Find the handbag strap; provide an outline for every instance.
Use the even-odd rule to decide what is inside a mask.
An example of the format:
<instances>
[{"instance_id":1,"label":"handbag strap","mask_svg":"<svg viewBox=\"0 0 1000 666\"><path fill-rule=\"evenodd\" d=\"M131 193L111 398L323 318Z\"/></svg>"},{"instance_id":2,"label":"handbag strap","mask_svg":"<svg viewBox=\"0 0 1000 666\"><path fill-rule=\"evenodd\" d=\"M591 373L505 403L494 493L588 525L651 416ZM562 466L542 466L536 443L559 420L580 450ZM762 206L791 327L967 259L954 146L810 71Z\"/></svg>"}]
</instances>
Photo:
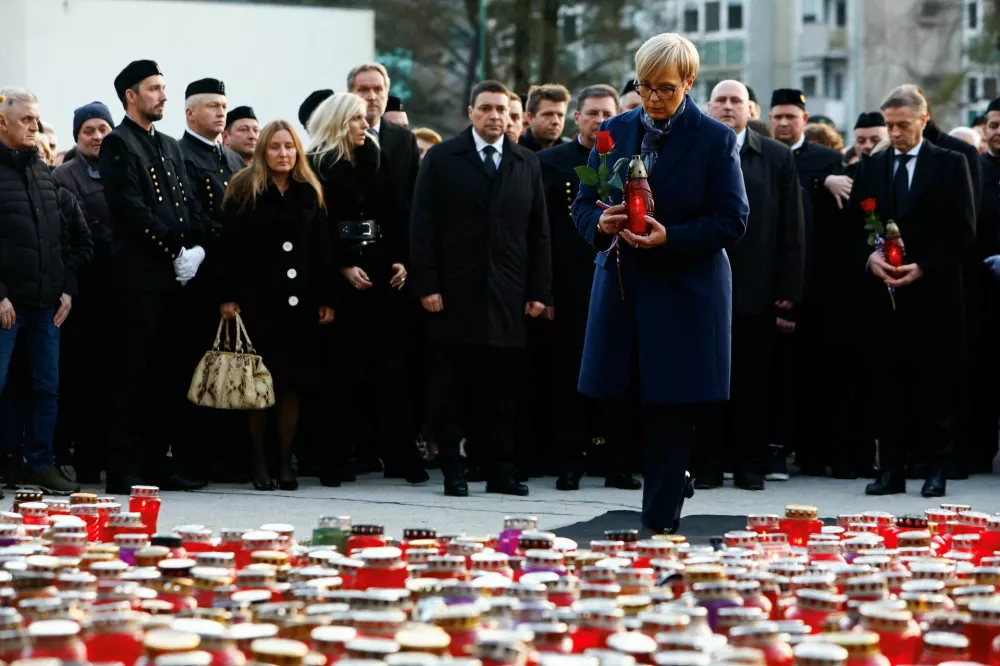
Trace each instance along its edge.
<instances>
[{"instance_id":1,"label":"handbag strap","mask_svg":"<svg viewBox=\"0 0 1000 666\"><path fill-rule=\"evenodd\" d=\"M240 338L240 334L242 331L242 337L246 339L248 353L254 354L255 350L253 344L250 339L242 319L239 314L236 315L237 335L237 343L238 349L242 350L242 342Z\"/></svg>"},{"instance_id":2,"label":"handbag strap","mask_svg":"<svg viewBox=\"0 0 1000 666\"><path fill-rule=\"evenodd\" d=\"M227 342L228 344L229 332L228 328L226 325L226 319L221 316L220 321L214 341L212 349L215 351L220 351L220 346L221 338L224 326L226 328L226 332Z\"/></svg>"}]
</instances>

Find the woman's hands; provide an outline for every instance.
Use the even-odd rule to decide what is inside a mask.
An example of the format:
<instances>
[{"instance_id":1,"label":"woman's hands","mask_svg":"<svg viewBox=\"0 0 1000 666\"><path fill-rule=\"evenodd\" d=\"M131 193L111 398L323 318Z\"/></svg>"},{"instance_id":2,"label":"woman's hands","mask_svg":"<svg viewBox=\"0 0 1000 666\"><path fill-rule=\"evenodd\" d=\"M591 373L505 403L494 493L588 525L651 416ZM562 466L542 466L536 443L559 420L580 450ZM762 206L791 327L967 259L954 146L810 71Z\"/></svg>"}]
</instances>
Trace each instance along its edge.
<instances>
[{"instance_id":1,"label":"woman's hands","mask_svg":"<svg viewBox=\"0 0 1000 666\"><path fill-rule=\"evenodd\" d=\"M641 249L648 249L664 245L667 241L667 233L665 227L649 215L645 215L645 219L649 227L648 233L644 235L637 235L626 229L620 232L621 237L630 245L634 248Z\"/></svg>"}]
</instances>

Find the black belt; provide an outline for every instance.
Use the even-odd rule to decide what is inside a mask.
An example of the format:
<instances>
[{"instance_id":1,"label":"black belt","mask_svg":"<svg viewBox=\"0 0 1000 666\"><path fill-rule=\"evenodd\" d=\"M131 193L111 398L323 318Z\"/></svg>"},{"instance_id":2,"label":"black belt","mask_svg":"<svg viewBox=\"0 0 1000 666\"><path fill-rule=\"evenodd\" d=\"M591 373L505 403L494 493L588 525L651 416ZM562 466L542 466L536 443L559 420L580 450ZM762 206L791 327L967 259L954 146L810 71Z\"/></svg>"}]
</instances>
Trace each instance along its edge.
<instances>
[{"instance_id":1,"label":"black belt","mask_svg":"<svg viewBox=\"0 0 1000 666\"><path fill-rule=\"evenodd\" d=\"M379 231L377 223L373 220L368 220L364 221L342 221L338 223L338 233L340 240L349 243L369 244L374 242L378 239Z\"/></svg>"}]
</instances>

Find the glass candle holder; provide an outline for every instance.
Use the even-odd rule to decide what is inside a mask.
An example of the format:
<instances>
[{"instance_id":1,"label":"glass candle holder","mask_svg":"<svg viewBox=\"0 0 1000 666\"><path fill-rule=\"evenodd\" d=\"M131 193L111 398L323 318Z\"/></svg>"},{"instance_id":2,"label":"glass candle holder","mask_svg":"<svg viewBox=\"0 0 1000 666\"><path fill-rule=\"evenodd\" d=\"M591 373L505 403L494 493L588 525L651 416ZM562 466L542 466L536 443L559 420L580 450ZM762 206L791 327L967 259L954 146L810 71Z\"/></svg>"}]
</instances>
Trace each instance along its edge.
<instances>
[{"instance_id":1,"label":"glass candle holder","mask_svg":"<svg viewBox=\"0 0 1000 666\"><path fill-rule=\"evenodd\" d=\"M112 662L120 662L124 664L134 664L142 653L142 634L139 623L139 616L131 611L115 610L95 613L91 621L91 627L85 642L89 660L93 663Z\"/></svg>"},{"instance_id":2,"label":"glass candle holder","mask_svg":"<svg viewBox=\"0 0 1000 666\"><path fill-rule=\"evenodd\" d=\"M923 635L923 648L922 653L916 664L923 666L935 666L945 662L968 661L968 653L969 643L968 638L961 634L950 632L929 632Z\"/></svg>"},{"instance_id":3,"label":"glass candle holder","mask_svg":"<svg viewBox=\"0 0 1000 666\"><path fill-rule=\"evenodd\" d=\"M129 511L140 514L147 534L151 536L156 533L161 502L159 494L159 488L155 486L138 486L132 486L129 501Z\"/></svg>"},{"instance_id":4,"label":"glass candle holder","mask_svg":"<svg viewBox=\"0 0 1000 666\"><path fill-rule=\"evenodd\" d=\"M351 556L354 551L366 548L386 547L386 542L384 532L384 526L371 524L356 524L351 526L351 535L347 541L345 555Z\"/></svg>"},{"instance_id":5,"label":"glass candle holder","mask_svg":"<svg viewBox=\"0 0 1000 666\"><path fill-rule=\"evenodd\" d=\"M313 546L333 546L339 553L347 554L347 541L350 535L351 527L351 516L321 516L313 532Z\"/></svg>"},{"instance_id":6,"label":"glass candle holder","mask_svg":"<svg viewBox=\"0 0 1000 666\"><path fill-rule=\"evenodd\" d=\"M45 658L58 659L64 662L87 662L88 658L86 647L80 637L80 625L72 620L59 620L44 620L33 622L28 628L30 643L24 654L26 658L41 659Z\"/></svg>"}]
</instances>

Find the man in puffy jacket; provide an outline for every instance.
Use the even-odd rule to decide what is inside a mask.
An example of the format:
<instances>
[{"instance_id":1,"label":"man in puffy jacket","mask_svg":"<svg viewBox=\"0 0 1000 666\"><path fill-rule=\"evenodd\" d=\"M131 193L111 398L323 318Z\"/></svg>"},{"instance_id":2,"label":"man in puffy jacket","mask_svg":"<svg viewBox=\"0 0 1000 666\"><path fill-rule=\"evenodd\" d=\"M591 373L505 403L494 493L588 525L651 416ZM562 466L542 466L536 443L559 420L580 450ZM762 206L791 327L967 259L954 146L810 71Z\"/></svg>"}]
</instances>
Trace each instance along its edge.
<instances>
[{"instance_id":1,"label":"man in puffy jacket","mask_svg":"<svg viewBox=\"0 0 1000 666\"><path fill-rule=\"evenodd\" d=\"M8 370L20 328L22 341L26 347L33 388L32 414L27 420L24 456L26 464L23 485L38 488L50 494L69 494L78 490L77 485L65 479L53 465L53 443L58 410L58 380L60 327L69 316L76 293L77 271L92 258L92 245L88 227L73 195L56 183L48 167L39 161L34 141L39 130L38 99L26 89L0 88L0 394L5 387Z\"/></svg>"}]
</instances>

